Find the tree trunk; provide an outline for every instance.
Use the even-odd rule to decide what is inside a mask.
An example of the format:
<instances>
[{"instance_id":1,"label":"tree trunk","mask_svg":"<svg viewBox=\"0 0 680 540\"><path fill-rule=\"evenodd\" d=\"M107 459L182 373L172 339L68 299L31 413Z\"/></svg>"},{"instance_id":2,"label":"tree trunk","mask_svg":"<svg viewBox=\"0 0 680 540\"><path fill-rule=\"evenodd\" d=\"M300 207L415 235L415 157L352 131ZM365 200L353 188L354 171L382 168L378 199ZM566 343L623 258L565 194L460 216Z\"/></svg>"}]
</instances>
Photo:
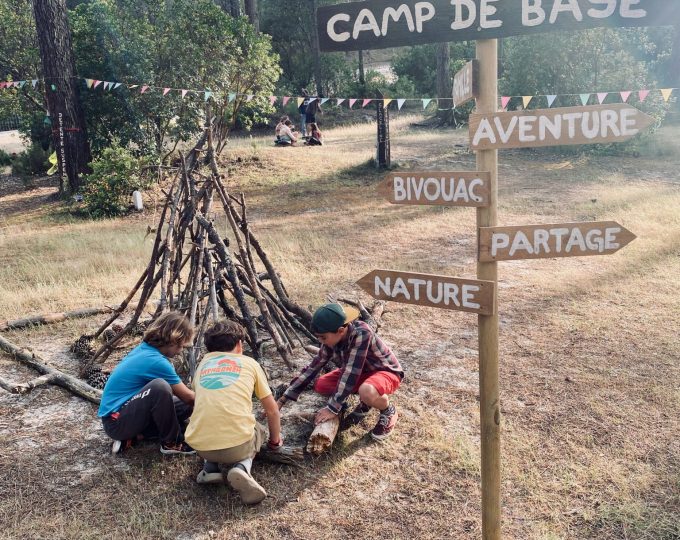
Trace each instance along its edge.
<instances>
[{"instance_id":1,"label":"tree trunk","mask_svg":"<svg viewBox=\"0 0 680 540\"><path fill-rule=\"evenodd\" d=\"M245 12L250 22L259 34L259 23L258 4L257 0L245 0Z\"/></svg>"},{"instance_id":2,"label":"tree trunk","mask_svg":"<svg viewBox=\"0 0 680 540\"><path fill-rule=\"evenodd\" d=\"M68 24L65 0L33 0L33 8L40 51L43 75L45 80L45 91L48 110L52 120L52 141L58 157L60 177L60 192L63 194L79 192L81 185L80 174L89 172L88 165L91 160L91 155L86 130L84 115L79 98L78 79L74 78L75 70L70 31Z\"/></svg>"},{"instance_id":3,"label":"tree trunk","mask_svg":"<svg viewBox=\"0 0 680 540\"><path fill-rule=\"evenodd\" d=\"M437 86L438 106L437 116L442 124L451 124L453 119L452 109L453 105L452 90L452 75L450 69L450 50L449 43L438 43L436 50L437 78L436 82Z\"/></svg>"},{"instance_id":4,"label":"tree trunk","mask_svg":"<svg viewBox=\"0 0 680 540\"><path fill-rule=\"evenodd\" d=\"M365 76L364 65L363 50L358 50L359 73L359 81L362 87L362 92L362 97L366 97L363 93L365 93Z\"/></svg>"},{"instance_id":5,"label":"tree trunk","mask_svg":"<svg viewBox=\"0 0 680 540\"><path fill-rule=\"evenodd\" d=\"M322 96L323 92L322 81L322 77L320 55L318 35L316 20L316 0L309 0L309 4L311 20L311 34L312 46L311 46L314 64L314 71L316 87L316 96Z\"/></svg>"}]
</instances>

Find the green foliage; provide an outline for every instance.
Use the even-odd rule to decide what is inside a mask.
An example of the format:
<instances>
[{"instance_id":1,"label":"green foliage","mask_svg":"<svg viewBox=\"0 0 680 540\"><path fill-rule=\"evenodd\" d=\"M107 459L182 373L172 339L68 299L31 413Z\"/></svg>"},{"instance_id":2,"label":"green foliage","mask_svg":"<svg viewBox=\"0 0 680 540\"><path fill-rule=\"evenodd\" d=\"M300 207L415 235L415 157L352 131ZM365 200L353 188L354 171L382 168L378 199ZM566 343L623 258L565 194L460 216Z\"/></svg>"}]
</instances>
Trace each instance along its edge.
<instances>
[{"instance_id":1,"label":"green foliage","mask_svg":"<svg viewBox=\"0 0 680 540\"><path fill-rule=\"evenodd\" d=\"M12 160L11 156L9 154L4 151L0 149L0 167L5 167L10 165Z\"/></svg>"},{"instance_id":2,"label":"green foliage","mask_svg":"<svg viewBox=\"0 0 680 540\"><path fill-rule=\"evenodd\" d=\"M93 172L85 177L83 192L83 199L87 212L94 218L113 217L124 214L128 210L130 197L133 191L144 188L148 182L142 171L148 163L148 159L136 157L126 148L114 143L111 147L104 149L99 157L92 162Z\"/></svg>"},{"instance_id":3,"label":"green foliage","mask_svg":"<svg viewBox=\"0 0 680 540\"><path fill-rule=\"evenodd\" d=\"M50 166L48 161L49 157L49 152L43 149L41 145L34 143L25 151L19 154L11 159L12 175L21 178L25 184L30 184L32 178L38 176L45 175Z\"/></svg>"}]
</instances>

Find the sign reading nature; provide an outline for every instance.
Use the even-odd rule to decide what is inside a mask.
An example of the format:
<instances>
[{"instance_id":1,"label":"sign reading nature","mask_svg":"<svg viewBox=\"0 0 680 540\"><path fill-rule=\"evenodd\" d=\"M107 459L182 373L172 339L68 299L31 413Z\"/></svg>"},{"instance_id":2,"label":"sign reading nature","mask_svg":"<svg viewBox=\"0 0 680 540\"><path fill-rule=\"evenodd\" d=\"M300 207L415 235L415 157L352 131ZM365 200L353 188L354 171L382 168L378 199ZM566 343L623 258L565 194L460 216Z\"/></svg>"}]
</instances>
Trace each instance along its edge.
<instances>
[{"instance_id":1,"label":"sign reading nature","mask_svg":"<svg viewBox=\"0 0 680 540\"><path fill-rule=\"evenodd\" d=\"M636 27L672 25L680 19L680 2L676 0L442 0L420 1L370 0L362 2L353 2L317 8L317 19L320 49L325 52L376 49L429 43L480 40L561 30L579 30L598 27Z\"/></svg>"}]
</instances>

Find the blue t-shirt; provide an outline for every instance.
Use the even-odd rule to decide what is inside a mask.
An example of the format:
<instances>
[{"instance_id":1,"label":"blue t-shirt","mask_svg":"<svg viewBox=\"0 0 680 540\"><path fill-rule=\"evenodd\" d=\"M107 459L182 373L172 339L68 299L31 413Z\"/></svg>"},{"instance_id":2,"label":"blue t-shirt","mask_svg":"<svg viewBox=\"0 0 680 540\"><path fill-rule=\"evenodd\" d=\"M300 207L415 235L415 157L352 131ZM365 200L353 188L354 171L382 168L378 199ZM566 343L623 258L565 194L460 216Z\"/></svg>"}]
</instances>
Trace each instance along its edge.
<instances>
[{"instance_id":1,"label":"blue t-shirt","mask_svg":"<svg viewBox=\"0 0 680 540\"><path fill-rule=\"evenodd\" d=\"M160 378L172 385L180 383L181 381L170 361L156 348L143 341L142 343L125 356L111 374L105 386L98 412L98 417L104 417L119 410L122 405L141 390L147 384L153 380Z\"/></svg>"}]
</instances>

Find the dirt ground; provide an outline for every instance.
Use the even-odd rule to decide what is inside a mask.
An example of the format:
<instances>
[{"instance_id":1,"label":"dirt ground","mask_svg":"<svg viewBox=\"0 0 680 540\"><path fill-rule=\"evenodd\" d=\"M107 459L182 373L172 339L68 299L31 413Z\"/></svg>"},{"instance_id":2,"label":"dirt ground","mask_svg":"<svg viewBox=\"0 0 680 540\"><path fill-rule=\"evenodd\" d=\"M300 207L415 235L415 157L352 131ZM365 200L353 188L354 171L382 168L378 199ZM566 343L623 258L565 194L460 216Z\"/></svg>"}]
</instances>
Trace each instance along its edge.
<instances>
[{"instance_id":1,"label":"dirt ground","mask_svg":"<svg viewBox=\"0 0 680 540\"><path fill-rule=\"evenodd\" d=\"M680 539L680 345L677 334L680 327L680 147L667 148L680 132L668 127L637 157L518 151L500 153L500 223L518 224L616 220L639 236L632 244L613 256L501 263L499 287L503 474L503 536L516 539ZM302 470L260 462L253 471L270 495L259 507L245 508L226 486L196 486L199 459L164 459L150 442L119 458L108 455L109 442L96 419L96 407L54 387L42 387L23 397L0 392L0 538L336 539L365 538L406 539L477 538L481 536L479 454L477 318L467 314L390 303L380 332L407 368L407 378L394 400L401 415L394 436L380 445L365 435L375 419L341 434L331 454L308 462ZM474 209L393 207L375 195L381 176L366 163L374 155L374 127L358 126L329 131L325 148L271 148L267 137L234 141L221 163L231 172L230 190L247 194L251 223L269 250L291 295L306 305L317 306L329 294L370 301L353 283L375 267L474 278L476 237ZM4 318L120 302L141 271L149 247L142 242L147 217L98 223L56 220L44 200L56 187L48 184L28 193L16 186L0 193L0 311ZM464 131L414 129L406 118L392 123L393 160L406 170L474 170ZM72 339L96 327L98 320L87 319L5 334L10 341L29 348L61 369L75 374L78 362L66 352ZM0 357L0 376L19 383L36 375L5 355ZM272 386L289 381L294 374L269 359ZM305 394L297 407L312 411L320 402ZM294 360L301 367L310 357L301 351ZM295 409L284 410L291 431Z\"/></svg>"}]
</instances>

